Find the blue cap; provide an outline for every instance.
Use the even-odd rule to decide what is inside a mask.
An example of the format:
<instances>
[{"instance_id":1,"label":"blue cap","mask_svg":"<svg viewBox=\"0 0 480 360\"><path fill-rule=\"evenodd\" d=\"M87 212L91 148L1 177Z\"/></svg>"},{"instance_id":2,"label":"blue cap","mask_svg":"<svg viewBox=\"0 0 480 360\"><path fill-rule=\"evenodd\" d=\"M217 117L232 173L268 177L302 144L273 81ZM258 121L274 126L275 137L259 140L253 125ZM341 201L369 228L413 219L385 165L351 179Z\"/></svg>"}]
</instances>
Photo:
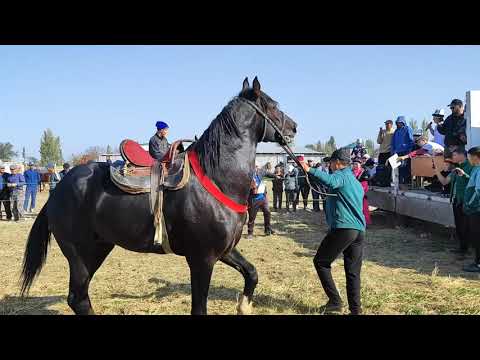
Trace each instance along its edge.
<instances>
[{"instance_id":1,"label":"blue cap","mask_svg":"<svg viewBox=\"0 0 480 360\"><path fill-rule=\"evenodd\" d=\"M160 121L159 120L156 124L157 129L160 130L167 128L169 128L168 124L164 122Z\"/></svg>"}]
</instances>

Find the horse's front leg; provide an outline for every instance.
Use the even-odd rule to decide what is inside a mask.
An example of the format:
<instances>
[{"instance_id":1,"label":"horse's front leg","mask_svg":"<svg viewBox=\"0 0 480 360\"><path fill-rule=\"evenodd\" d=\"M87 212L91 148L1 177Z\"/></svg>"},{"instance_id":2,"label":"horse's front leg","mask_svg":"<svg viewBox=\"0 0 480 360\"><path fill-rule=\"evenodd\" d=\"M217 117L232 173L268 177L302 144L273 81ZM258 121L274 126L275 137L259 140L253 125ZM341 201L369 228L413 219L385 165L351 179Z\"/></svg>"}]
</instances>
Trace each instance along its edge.
<instances>
[{"instance_id":1,"label":"horse's front leg","mask_svg":"<svg viewBox=\"0 0 480 360\"><path fill-rule=\"evenodd\" d=\"M187 257L187 261L190 267L192 300L191 315L207 315L207 302L210 283L214 265L217 260L207 259L209 258Z\"/></svg>"},{"instance_id":2,"label":"horse's front leg","mask_svg":"<svg viewBox=\"0 0 480 360\"><path fill-rule=\"evenodd\" d=\"M243 294L240 298L237 307L237 313L240 315L248 315L252 313L252 305L253 295L258 282L258 275L255 267L245 259L239 251L235 247L231 252L220 258L220 261L230 266L240 272L244 276L245 284Z\"/></svg>"}]
</instances>

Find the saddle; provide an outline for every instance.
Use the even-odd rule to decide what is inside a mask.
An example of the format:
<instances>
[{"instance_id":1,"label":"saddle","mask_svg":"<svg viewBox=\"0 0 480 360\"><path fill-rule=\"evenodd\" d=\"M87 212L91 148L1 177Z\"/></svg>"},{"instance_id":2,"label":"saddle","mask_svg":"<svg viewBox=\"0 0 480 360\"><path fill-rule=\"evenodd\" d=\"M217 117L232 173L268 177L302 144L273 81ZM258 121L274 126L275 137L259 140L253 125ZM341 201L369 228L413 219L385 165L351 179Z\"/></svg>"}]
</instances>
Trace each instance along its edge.
<instances>
[{"instance_id":1,"label":"saddle","mask_svg":"<svg viewBox=\"0 0 480 360\"><path fill-rule=\"evenodd\" d=\"M190 140L179 140L174 142L165 156L162 160L158 161L152 158L148 152L142 148L139 144L132 140L128 140L121 141L120 150L124 162L110 166L110 180L121 190L130 194L135 194L150 193L150 208L154 219L155 233L154 242L161 245L166 253L172 253L165 224L165 220L163 214L163 207L164 191L173 191L181 189L188 183L190 175L190 162L188 158L188 154L184 151L182 143Z\"/></svg>"},{"instance_id":2,"label":"saddle","mask_svg":"<svg viewBox=\"0 0 480 360\"><path fill-rule=\"evenodd\" d=\"M119 162L110 167L110 176L113 183L120 189L125 192L132 194L150 193L153 185L156 190L160 186L165 190L176 190L184 186L188 180L189 174L189 166L188 157L183 149L183 142L188 140L179 140L174 142L165 156L162 160L158 161L152 158L148 151L144 150L137 142L128 139L121 142L120 147L120 152L125 162ZM177 155L180 150L182 152Z\"/></svg>"}]
</instances>

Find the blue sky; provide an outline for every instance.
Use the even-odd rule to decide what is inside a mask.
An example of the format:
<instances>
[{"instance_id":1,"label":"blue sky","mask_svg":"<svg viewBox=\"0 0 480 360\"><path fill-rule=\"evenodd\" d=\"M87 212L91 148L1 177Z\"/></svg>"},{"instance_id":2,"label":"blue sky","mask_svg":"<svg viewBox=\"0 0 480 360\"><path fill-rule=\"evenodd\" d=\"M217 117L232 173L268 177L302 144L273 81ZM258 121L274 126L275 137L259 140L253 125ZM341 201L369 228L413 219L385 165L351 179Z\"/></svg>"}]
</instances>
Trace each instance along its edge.
<instances>
[{"instance_id":1,"label":"blue sky","mask_svg":"<svg viewBox=\"0 0 480 360\"><path fill-rule=\"evenodd\" d=\"M348 144L358 137L375 139L379 126L387 119L402 115L422 121L436 108L445 107L453 97L464 99L466 90L480 89L478 70L480 46L0 46L0 142L11 142L18 151L25 145L27 155L39 158L38 149L43 130L48 128L61 137L64 159L91 146L118 145L124 137L146 142L155 131L154 125L159 119L170 124L170 139L199 136L222 108L240 89L245 75L252 80L257 74L264 90L279 102L282 109L299 123L299 132L295 143L302 145L323 140L334 134L338 144Z\"/></svg>"}]
</instances>

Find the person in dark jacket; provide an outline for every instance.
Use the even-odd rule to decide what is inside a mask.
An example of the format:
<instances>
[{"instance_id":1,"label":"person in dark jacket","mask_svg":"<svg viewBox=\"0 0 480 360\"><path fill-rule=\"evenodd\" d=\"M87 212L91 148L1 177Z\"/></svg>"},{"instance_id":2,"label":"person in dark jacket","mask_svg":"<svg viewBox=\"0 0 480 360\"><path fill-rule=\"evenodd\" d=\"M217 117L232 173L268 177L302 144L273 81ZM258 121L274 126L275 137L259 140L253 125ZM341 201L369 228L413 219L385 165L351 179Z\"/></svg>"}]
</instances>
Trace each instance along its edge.
<instances>
[{"instance_id":1,"label":"person in dark jacket","mask_svg":"<svg viewBox=\"0 0 480 360\"><path fill-rule=\"evenodd\" d=\"M307 164L302 163L304 170L315 177L323 184L328 187L328 191L332 196L327 196L326 205L326 218L329 230L326 236L321 243L314 258L314 264L324 290L329 299L325 307L325 312L334 312L341 311L343 307L342 301L331 275L331 265L340 254L344 253L344 265L346 277L348 302L351 315L357 315L362 313L361 302L360 272L362 264L363 244L366 224L362 209L364 192L360 183L355 177L350 166L351 158L350 149L342 149L334 150L330 160L331 175L318 169L310 168Z\"/></svg>"},{"instance_id":2,"label":"person in dark jacket","mask_svg":"<svg viewBox=\"0 0 480 360\"><path fill-rule=\"evenodd\" d=\"M397 130L396 129L392 138L391 153L400 156L406 155L413 151L414 147L413 131L407 124L404 116L399 116L396 121ZM408 159L402 163L399 168L399 180L400 184L406 184L410 183L411 179L411 163L410 159Z\"/></svg>"},{"instance_id":3,"label":"person in dark jacket","mask_svg":"<svg viewBox=\"0 0 480 360\"><path fill-rule=\"evenodd\" d=\"M365 146L362 144L362 140L361 139L357 139L356 143L352 150L351 155L352 160L355 159L361 159L366 153L367 155L367 150Z\"/></svg>"},{"instance_id":4,"label":"person in dark jacket","mask_svg":"<svg viewBox=\"0 0 480 360\"><path fill-rule=\"evenodd\" d=\"M162 160L165 156L169 150L170 146L167 139L169 128L168 124L159 120L156 124L157 131L155 135L150 138L149 145L149 152L152 157L157 160Z\"/></svg>"},{"instance_id":5,"label":"person in dark jacket","mask_svg":"<svg viewBox=\"0 0 480 360\"><path fill-rule=\"evenodd\" d=\"M60 180L60 175L55 171L55 167L53 163L49 163L47 166L47 168L49 176L49 195L51 195L55 189L58 183L61 179Z\"/></svg>"},{"instance_id":6,"label":"person in dark jacket","mask_svg":"<svg viewBox=\"0 0 480 360\"><path fill-rule=\"evenodd\" d=\"M19 221L19 220L24 218L23 208L24 198L24 191L25 179L23 175L20 171L20 167L15 165L10 166L11 174L8 179L7 185L10 189L10 197L12 209L13 216L15 221Z\"/></svg>"},{"instance_id":7,"label":"person in dark jacket","mask_svg":"<svg viewBox=\"0 0 480 360\"><path fill-rule=\"evenodd\" d=\"M8 179L10 175L9 173L5 172L5 166L0 164L0 219L3 219L1 208L2 203L5 210L6 216L6 220L9 221L12 219L12 215L10 203L10 189L7 185L8 183Z\"/></svg>"},{"instance_id":8,"label":"person in dark jacket","mask_svg":"<svg viewBox=\"0 0 480 360\"><path fill-rule=\"evenodd\" d=\"M251 184L251 189L248 202L248 232L247 239L253 239L253 234L256 216L259 210L263 211L264 219L264 231L266 236L268 236L275 233L271 226L271 214L269 209L267 193L266 187L262 180L265 177L273 177L273 174L267 169L260 169L257 165Z\"/></svg>"},{"instance_id":9,"label":"person in dark jacket","mask_svg":"<svg viewBox=\"0 0 480 360\"><path fill-rule=\"evenodd\" d=\"M284 175L281 167L277 165L275 168L274 177L272 181L273 199L273 209L276 210L281 210L282 206L283 190Z\"/></svg>"},{"instance_id":10,"label":"person in dark jacket","mask_svg":"<svg viewBox=\"0 0 480 360\"><path fill-rule=\"evenodd\" d=\"M464 109L463 102L458 99L453 99L449 106L452 112L452 114L447 117L444 122L441 122L438 124L436 129L440 134L445 135L444 141L445 147L460 146L464 146L467 144L466 125L466 120L464 117Z\"/></svg>"},{"instance_id":11,"label":"person in dark jacket","mask_svg":"<svg viewBox=\"0 0 480 360\"><path fill-rule=\"evenodd\" d=\"M313 203L313 211L316 212L320 212L320 193L317 191L321 191L321 187L319 182L317 182L315 178L311 175L308 175L310 181L312 185L312 190L311 188ZM320 161L313 166L316 169L322 170L322 165Z\"/></svg>"},{"instance_id":12,"label":"person in dark jacket","mask_svg":"<svg viewBox=\"0 0 480 360\"><path fill-rule=\"evenodd\" d=\"M473 263L464 267L463 270L469 272L480 273L480 204L480 146L469 148L468 155L469 164L473 167L467 184L465 189L464 198L463 209L468 218L469 242L475 250L475 258ZM457 172L459 176L466 176L465 171L461 170Z\"/></svg>"},{"instance_id":13,"label":"person in dark jacket","mask_svg":"<svg viewBox=\"0 0 480 360\"><path fill-rule=\"evenodd\" d=\"M436 167L433 162L433 165L438 181L444 185L450 184L450 202L452 206L455 224L456 237L459 243L459 248L452 251L460 256L458 258L463 259L466 255L469 248L468 226L467 217L463 210L464 195L466 186L473 168L469 161L467 159L465 148L462 146L458 146L452 151L446 150L445 159L454 164L455 168L448 176L444 176L441 170ZM462 169L462 176L459 175L458 169Z\"/></svg>"},{"instance_id":14,"label":"person in dark jacket","mask_svg":"<svg viewBox=\"0 0 480 360\"><path fill-rule=\"evenodd\" d=\"M70 164L68 163L64 163L63 166L63 170L59 172L60 179L63 179L65 176L70 170Z\"/></svg>"},{"instance_id":15,"label":"person in dark jacket","mask_svg":"<svg viewBox=\"0 0 480 360\"><path fill-rule=\"evenodd\" d=\"M34 163L28 163L29 168L24 172L24 176L26 184L25 198L23 208L25 212L33 212L35 208L36 202L36 198L38 187L38 183L40 180L40 176L38 172L34 168Z\"/></svg>"},{"instance_id":16,"label":"person in dark jacket","mask_svg":"<svg viewBox=\"0 0 480 360\"><path fill-rule=\"evenodd\" d=\"M293 207L293 211L296 212L297 203L296 196L298 189L298 170L293 165L289 164L287 170L287 172L284 177L284 181L286 197L286 206L287 212L290 212L290 205L294 206Z\"/></svg>"},{"instance_id":17,"label":"person in dark jacket","mask_svg":"<svg viewBox=\"0 0 480 360\"><path fill-rule=\"evenodd\" d=\"M298 189L296 194L297 204L298 206L300 199L300 194L301 194L303 202L304 208L304 210L307 210L308 204L308 199L310 191L310 188L308 184L306 179L306 175L302 173L301 174L299 170L297 167L298 175ZM299 155L298 159L300 162L304 161L304 157ZM307 163L311 168L311 163Z\"/></svg>"}]
</instances>

